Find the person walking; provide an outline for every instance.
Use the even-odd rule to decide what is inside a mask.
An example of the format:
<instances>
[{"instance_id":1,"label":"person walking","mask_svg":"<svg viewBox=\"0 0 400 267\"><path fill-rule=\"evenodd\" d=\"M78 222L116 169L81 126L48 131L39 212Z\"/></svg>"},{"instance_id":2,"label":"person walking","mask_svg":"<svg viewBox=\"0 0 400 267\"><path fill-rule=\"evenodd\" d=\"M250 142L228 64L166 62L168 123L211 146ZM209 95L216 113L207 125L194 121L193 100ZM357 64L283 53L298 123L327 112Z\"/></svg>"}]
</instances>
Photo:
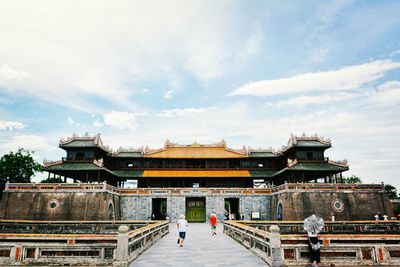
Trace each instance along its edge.
<instances>
[{"instance_id":1,"label":"person walking","mask_svg":"<svg viewBox=\"0 0 400 267\"><path fill-rule=\"evenodd\" d=\"M188 226L188 224L187 220L186 220L184 215L180 215L180 218L177 222L177 226L179 234L179 237L177 243L181 246L179 247L183 247L183 244L185 239Z\"/></svg>"},{"instance_id":2,"label":"person walking","mask_svg":"<svg viewBox=\"0 0 400 267\"><path fill-rule=\"evenodd\" d=\"M216 214L213 214L213 212L210 216L210 220L209 224L210 223L212 235L216 235L217 234L216 231L217 222L217 218Z\"/></svg>"},{"instance_id":3,"label":"person walking","mask_svg":"<svg viewBox=\"0 0 400 267\"><path fill-rule=\"evenodd\" d=\"M316 232L309 232L308 235L308 244L310 256L310 261L313 267L317 267L319 262L320 262L320 242L318 238L318 236Z\"/></svg>"}]
</instances>

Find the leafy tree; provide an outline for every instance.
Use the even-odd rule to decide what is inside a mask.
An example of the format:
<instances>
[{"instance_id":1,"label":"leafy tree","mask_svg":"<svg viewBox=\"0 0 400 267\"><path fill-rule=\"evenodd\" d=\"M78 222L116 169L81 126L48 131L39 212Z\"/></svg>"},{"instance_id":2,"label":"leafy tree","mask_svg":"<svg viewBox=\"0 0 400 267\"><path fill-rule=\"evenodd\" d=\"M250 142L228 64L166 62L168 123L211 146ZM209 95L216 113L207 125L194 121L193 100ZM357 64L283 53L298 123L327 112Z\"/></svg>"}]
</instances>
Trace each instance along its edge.
<instances>
[{"instance_id":1,"label":"leafy tree","mask_svg":"<svg viewBox=\"0 0 400 267\"><path fill-rule=\"evenodd\" d=\"M37 172L43 171L42 165L36 162L33 158L31 154L35 152L20 148L15 152L11 152L8 154L3 155L0 159L0 182L1 192L3 191L6 182L21 183L28 183L31 181L31 177Z\"/></svg>"},{"instance_id":2,"label":"leafy tree","mask_svg":"<svg viewBox=\"0 0 400 267\"><path fill-rule=\"evenodd\" d=\"M393 212L395 216L399 214L400 214L400 204L396 203L395 203L393 208Z\"/></svg>"},{"instance_id":3,"label":"leafy tree","mask_svg":"<svg viewBox=\"0 0 400 267\"><path fill-rule=\"evenodd\" d=\"M355 175L351 175L350 177L344 177L343 179L345 183L362 183L362 182L361 178Z\"/></svg>"},{"instance_id":4,"label":"leafy tree","mask_svg":"<svg viewBox=\"0 0 400 267\"><path fill-rule=\"evenodd\" d=\"M63 183L63 180L59 177L51 177L46 179L45 179L40 182L41 183Z\"/></svg>"},{"instance_id":5,"label":"leafy tree","mask_svg":"<svg viewBox=\"0 0 400 267\"><path fill-rule=\"evenodd\" d=\"M398 198L397 193L397 189L393 186L389 184L387 184L384 186L384 190L388 196L389 199L394 199Z\"/></svg>"}]
</instances>

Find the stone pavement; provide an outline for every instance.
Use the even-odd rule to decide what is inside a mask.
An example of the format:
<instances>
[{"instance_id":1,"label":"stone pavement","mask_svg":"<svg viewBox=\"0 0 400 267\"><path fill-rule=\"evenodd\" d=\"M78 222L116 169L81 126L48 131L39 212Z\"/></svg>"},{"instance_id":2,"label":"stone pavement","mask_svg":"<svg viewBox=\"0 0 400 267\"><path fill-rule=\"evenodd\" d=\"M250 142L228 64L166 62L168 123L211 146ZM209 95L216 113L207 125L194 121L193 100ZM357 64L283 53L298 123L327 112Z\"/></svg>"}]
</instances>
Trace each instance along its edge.
<instances>
[{"instance_id":1,"label":"stone pavement","mask_svg":"<svg viewBox=\"0 0 400 267\"><path fill-rule=\"evenodd\" d=\"M187 266L194 267L231 267L240 266L253 267L266 266L266 263L257 257L241 245L229 237L222 233L222 224L217 225L217 236L212 236L208 223L190 223L185 242L182 248L177 245L177 240L178 234L176 224L170 224L170 233L164 237L142 254L135 261L131 263L130 267L154 267L158 266L167 267Z\"/></svg>"}]
</instances>

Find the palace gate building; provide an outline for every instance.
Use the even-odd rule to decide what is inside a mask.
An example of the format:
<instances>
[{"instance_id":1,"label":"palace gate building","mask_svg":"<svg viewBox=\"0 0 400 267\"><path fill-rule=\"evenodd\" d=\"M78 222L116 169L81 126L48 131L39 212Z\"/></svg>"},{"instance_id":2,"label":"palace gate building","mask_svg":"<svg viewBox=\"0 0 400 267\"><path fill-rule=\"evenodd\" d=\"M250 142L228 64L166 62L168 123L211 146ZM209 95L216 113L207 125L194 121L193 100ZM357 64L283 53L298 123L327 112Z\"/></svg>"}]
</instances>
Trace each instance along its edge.
<instances>
[{"instance_id":1,"label":"palace gate building","mask_svg":"<svg viewBox=\"0 0 400 267\"><path fill-rule=\"evenodd\" d=\"M180 145L167 141L161 149L142 148L138 149L121 149L114 151L103 145L100 135L92 136L74 136L65 140L60 140L59 147L66 151L66 156L62 160L44 163L45 170L51 175L74 180L75 184L43 185L13 185L6 188L1 204L3 208L11 201L28 201L33 198L37 204L8 209L0 216L5 219L18 218L60 220L106 220L110 219L125 220L169 219L176 220L180 214L186 214L189 221L205 221L210 213L216 213L220 220L231 218L237 219L288 220L302 220L313 212L327 218L334 213L337 219L371 219L376 212L389 213L388 202L381 185L342 185L342 172L349 170L347 161L334 161L324 156L325 150L331 148L331 141L317 136L291 136L287 144L278 150L269 149L229 148L224 141L213 144L200 144ZM135 179L138 188L124 188L125 183Z\"/></svg>"}]
</instances>

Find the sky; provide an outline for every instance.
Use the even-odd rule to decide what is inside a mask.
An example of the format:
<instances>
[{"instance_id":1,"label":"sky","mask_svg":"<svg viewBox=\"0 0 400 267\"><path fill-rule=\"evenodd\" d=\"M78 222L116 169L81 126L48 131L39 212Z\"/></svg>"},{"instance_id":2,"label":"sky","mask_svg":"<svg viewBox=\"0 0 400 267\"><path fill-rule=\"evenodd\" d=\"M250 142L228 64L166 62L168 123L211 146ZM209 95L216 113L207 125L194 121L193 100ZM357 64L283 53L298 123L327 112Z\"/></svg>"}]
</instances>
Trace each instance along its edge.
<instances>
[{"instance_id":1,"label":"sky","mask_svg":"<svg viewBox=\"0 0 400 267\"><path fill-rule=\"evenodd\" d=\"M58 1L0 0L0 156L21 147L35 151L35 160L59 160L66 153L58 147L59 139L68 137L75 133L79 135L100 133L104 144L114 149L147 146L154 148L162 147L166 139L183 144L197 143L213 143L224 139L230 148L240 148L244 146L278 149L287 143L290 135L315 134L332 139L332 148L325 152L333 160L349 160L350 169L344 176L357 175L366 183L389 183L400 189L399 169L400 158L400 1L394 1L194 1Z\"/></svg>"}]
</instances>

